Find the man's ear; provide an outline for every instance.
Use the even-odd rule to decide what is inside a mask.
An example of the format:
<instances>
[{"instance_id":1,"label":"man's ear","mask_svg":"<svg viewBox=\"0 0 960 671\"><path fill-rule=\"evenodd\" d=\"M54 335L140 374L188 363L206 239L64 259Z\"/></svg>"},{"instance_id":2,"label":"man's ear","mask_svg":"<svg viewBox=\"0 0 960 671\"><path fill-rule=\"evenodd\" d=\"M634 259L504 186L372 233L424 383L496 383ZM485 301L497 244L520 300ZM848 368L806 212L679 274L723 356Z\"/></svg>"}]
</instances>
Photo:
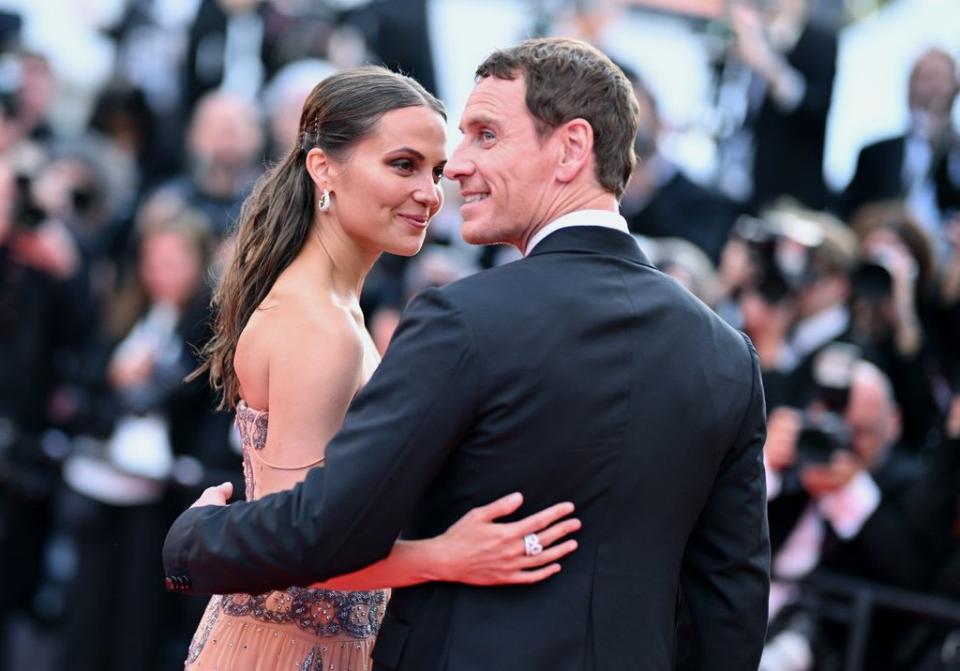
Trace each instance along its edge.
<instances>
[{"instance_id":1,"label":"man's ear","mask_svg":"<svg viewBox=\"0 0 960 671\"><path fill-rule=\"evenodd\" d=\"M328 155L321 149L316 147L309 150L307 154L305 163L307 171L317 188L322 190L330 188L329 184L331 167Z\"/></svg>"},{"instance_id":2,"label":"man's ear","mask_svg":"<svg viewBox=\"0 0 960 671\"><path fill-rule=\"evenodd\" d=\"M582 118L575 118L563 124L554 131L555 137L560 142L560 159L557 170L557 177L561 182L568 183L574 180L581 172L587 166L593 161L594 134L591 124Z\"/></svg>"}]
</instances>

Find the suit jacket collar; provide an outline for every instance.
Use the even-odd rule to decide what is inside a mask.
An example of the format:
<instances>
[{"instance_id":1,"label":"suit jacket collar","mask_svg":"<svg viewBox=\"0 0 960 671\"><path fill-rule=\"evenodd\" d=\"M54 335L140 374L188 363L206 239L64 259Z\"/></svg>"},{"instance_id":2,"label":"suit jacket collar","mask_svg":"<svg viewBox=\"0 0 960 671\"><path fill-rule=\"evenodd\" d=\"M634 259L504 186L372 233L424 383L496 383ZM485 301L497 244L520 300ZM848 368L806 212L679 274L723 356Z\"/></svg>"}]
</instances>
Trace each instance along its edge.
<instances>
[{"instance_id":1,"label":"suit jacket collar","mask_svg":"<svg viewBox=\"0 0 960 671\"><path fill-rule=\"evenodd\" d=\"M593 253L610 255L626 259L644 265L653 266L637 242L632 236L613 229L591 226L574 226L556 231L545 238L533 249L527 258L531 258L546 254L563 252L572 253Z\"/></svg>"}]
</instances>

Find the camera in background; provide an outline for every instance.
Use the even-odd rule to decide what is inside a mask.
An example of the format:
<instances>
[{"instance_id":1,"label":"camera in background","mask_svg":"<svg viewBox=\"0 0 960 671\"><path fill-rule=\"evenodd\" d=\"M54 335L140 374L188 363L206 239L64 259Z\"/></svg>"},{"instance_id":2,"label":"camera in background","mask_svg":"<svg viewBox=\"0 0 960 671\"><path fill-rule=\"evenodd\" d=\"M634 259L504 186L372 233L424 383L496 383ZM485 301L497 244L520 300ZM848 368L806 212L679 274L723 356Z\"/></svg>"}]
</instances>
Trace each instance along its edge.
<instances>
[{"instance_id":1,"label":"camera in background","mask_svg":"<svg viewBox=\"0 0 960 671\"><path fill-rule=\"evenodd\" d=\"M23 232L32 232L39 228L44 221L48 218L47 214L37 202L33 195L32 178L24 173L17 173L15 177L14 200L12 204L12 222L15 230Z\"/></svg>"},{"instance_id":2,"label":"camera in background","mask_svg":"<svg viewBox=\"0 0 960 671\"><path fill-rule=\"evenodd\" d=\"M778 304L816 280L813 252L823 242L823 236L815 224L787 213L781 213L774 216L762 218L744 215L737 219L732 234L747 244L751 266L750 286L771 304Z\"/></svg>"},{"instance_id":3,"label":"camera in background","mask_svg":"<svg viewBox=\"0 0 960 671\"><path fill-rule=\"evenodd\" d=\"M803 465L828 463L835 451L852 449L852 434L844 418L849 399L854 367L861 357L860 349L852 344L836 342L825 347L817 356L814 362L813 374L816 385L816 395L811 407L804 413L802 428L797 440L796 452L798 464Z\"/></svg>"}]
</instances>

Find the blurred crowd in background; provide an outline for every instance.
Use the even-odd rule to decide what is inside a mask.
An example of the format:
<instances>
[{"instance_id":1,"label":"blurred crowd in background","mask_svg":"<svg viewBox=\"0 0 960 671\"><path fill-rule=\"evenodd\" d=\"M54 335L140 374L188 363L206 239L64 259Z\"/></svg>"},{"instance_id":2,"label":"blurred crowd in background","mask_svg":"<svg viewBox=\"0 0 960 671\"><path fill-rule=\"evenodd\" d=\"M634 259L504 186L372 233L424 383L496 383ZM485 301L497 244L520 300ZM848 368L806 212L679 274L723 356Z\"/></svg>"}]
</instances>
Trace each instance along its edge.
<instances>
[{"instance_id":1,"label":"blurred crowd in background","mask_svg":"<svg viewBox=\"0 0 960 671\"><path fill-rule=\"evenodd\" d=\"M302 100L315 83L336 69L375 61L413 75L449 105L451 149L474 67L488 51L529 36L564 35L585 38L606 51L632 78L643 118L635 144L640 163L620 207L639 243L657 264L755 342L763 369L770 423L765 453L775 580L763 671L850 669L850 626L810 584L817 573L839 574L872 585L960 601L960 153L957 59L960 55L960 4L953 0L269 0L4 0L0 2L0 577L0 670L158 671L179 668L206 600L164 594L159 558L163 534L175 515L212 483L241 480L239 445L229 414L214 412L215 400L202 380L184 383L209 332L209 297L230 248L231 225L258 174L293 147ZM384 256L367 279L362 300L367 325L380 349L385 349L405 303L414 293L520 257L509 247L469 248L457 236L459 195L445 182L446 202L421 253L411 260ZM861 669L960 669L960 621L892 611L874 614Z\"/></svg>"}]
</instances>

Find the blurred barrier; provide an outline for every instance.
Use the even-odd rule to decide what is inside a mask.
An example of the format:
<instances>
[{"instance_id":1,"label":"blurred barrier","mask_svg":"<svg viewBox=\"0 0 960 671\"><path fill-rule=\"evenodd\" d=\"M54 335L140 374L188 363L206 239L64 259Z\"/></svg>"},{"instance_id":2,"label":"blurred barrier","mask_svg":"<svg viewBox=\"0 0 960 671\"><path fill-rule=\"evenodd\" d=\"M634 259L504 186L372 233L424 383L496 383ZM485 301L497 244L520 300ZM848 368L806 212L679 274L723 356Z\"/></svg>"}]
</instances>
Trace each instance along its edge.
<instances>
[{"instance_id":1,"label":"blurred barrier","mask_svg":"<svg viewBox=\"0 0 960 671\"><path fill-rule=\"evenodd\" d=\"M865 671L865 660L874 614L877 609L891 610L927 619L960 625L960 601L949 599L926 593L892 587L827 571L819 570L799 582L783 580L782 582L792 582L802 588L816 605L816 616L848 625L844 671Z\"/></svg>"}]
</instances>

